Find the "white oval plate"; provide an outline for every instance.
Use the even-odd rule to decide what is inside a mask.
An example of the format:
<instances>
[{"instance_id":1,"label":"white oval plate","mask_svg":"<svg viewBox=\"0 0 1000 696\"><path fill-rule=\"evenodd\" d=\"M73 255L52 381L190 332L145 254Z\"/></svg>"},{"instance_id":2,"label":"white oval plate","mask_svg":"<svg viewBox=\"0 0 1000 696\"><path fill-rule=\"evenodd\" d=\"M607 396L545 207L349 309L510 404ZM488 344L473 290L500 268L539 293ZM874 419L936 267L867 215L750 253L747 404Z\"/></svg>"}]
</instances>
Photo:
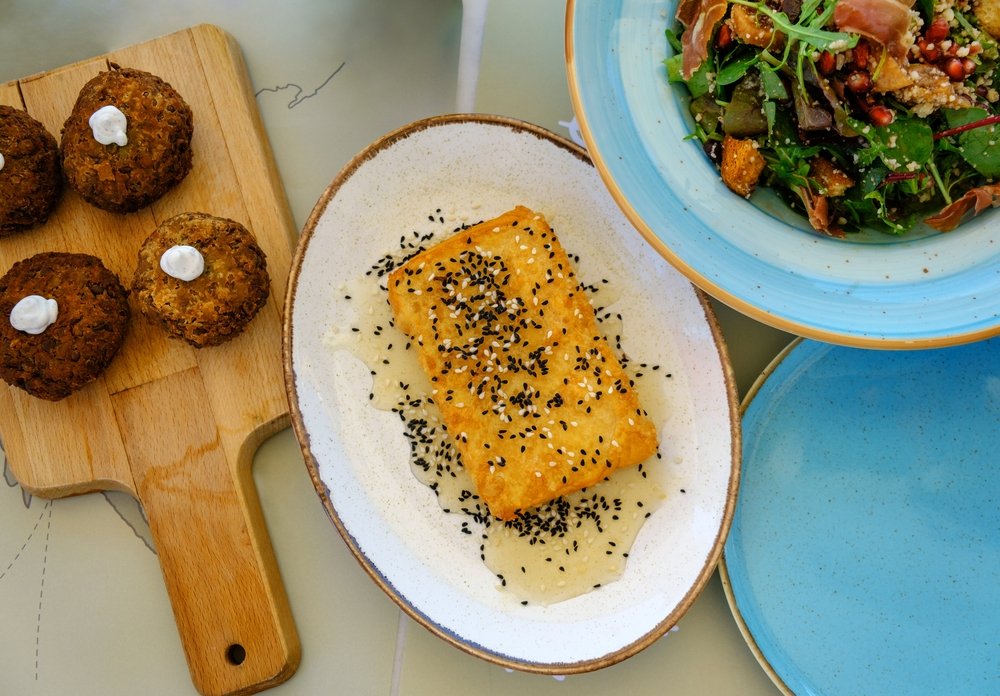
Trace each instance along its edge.
<instances>
[{"instance_id":1,"label":"white oval plate","mask_svg":"<svg viewBox=\"0 0 1000 696\"><path fill-rule=\"evenodd\" d=\"M738 405L726 349L706 299L637 235L608 194L582 149L536 126L498 117L455 115L419 121L389 134L359 154L331 183L308 220L294 257L285 309L284 358L293 425L319 496L328 514L366 571L401 608L444 640L485 659L521 670L557 674L587 671L626 659L670 629L691 605L716 567L735 504L740 462ZM399 250L400 237L426 228L440 230L427 216L434 211L469 224L502 213L520 203L545 214L569 252L580 256L579 274L584 284L608 279L618 298L609 308L623 315L622 346L633 360L659 364L670 377L648 385L662 384L662 393L640 395L665 404L660 428L662 465L654 468L668 497L640 531L622 578L586 595L552 605L523 605L496 586L498 581L480 560L478 535L460 534L461 517L442 512L433 494L410 473L408 444L398 415L372 408L368 398L372 385L369 369L349 351L331 349L323 337L332 326L349 326L356 308L344 299L344 288L385 254Z\"/></svg>"}]
</instances>

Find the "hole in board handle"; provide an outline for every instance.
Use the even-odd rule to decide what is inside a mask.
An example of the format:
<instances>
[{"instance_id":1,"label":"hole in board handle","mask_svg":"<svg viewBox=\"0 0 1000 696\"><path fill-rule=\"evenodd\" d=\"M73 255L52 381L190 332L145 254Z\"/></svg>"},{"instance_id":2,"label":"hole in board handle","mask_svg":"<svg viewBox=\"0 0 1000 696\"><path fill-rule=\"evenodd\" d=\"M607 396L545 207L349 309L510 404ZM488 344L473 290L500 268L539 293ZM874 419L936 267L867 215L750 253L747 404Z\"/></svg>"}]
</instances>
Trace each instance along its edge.
<instances>
[{"instance_id":1,"label":"hole in board handle","mask_svg":"<svg viewBox=\"0 0 1000 696\"><path fill-rule=\"evenodd\" d=\"M240 643L234 643L227 648L226 653L227 661L231 664L237 666L242 664L245 660L247 656L245 648Z\"/></svg>"}]
</instances>

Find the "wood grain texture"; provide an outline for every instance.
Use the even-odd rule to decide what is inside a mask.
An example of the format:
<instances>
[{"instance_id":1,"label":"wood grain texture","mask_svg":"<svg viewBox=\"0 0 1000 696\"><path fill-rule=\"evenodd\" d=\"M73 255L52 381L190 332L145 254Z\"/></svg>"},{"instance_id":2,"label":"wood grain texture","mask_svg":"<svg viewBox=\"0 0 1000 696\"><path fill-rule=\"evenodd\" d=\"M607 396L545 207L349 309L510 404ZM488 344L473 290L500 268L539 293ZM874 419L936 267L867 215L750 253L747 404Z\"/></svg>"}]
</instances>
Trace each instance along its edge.
<instances>
[{"instance_id":1,"label":"wood grain texture","mask_svg":"<svg viewBox=\"0 0 1000 696\"><path fill-rule=\"evenodd\" d=\"M249 694L287 680L299 665L300 645L251 474L252 456L262 441L286 425L288 416L281 361L281 306L296 233L238 45L219 27L200 25L171 35L0 86L0 102L24 108L57 137L83 83L112 63L150 71L172 84L191 106L195 121L193 169L182 183L148 208L125 215L100 211L68 190L49 221L39 228L0 240L0 274L18 260L42 251L69 251L95 254L129 286L141 243L160 221L183 211L204 212L237 220L253 232L266 255L272 283L270 299L243 335L221 346L196 350L166 335L134 310L127 338L118 356L99 380L57 403L38 400L13 387L0 386L0 432L12 471L26 490L41 497L59 497L103 489L126 490L139 500L149 521L194 685L203 694ZM235 644L245 649L246 659L235 665L230 649Z\"/></svg>"}]
</instances>

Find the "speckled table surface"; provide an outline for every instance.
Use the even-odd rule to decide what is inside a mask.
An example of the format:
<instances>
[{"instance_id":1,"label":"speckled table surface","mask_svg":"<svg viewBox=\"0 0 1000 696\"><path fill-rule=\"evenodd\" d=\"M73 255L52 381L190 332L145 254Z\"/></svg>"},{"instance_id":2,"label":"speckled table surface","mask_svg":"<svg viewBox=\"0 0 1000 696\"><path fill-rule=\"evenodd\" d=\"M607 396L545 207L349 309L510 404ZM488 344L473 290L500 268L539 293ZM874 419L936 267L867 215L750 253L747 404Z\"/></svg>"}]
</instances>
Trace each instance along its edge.
<instances>
[{"instance_id":1,"label":"speckled table surface","mask_svg":"<svg viewBox=\"0 0 1000 696\"><path fill-rule=\"evenodd\" d=\"M104 5L42 0L7 0L0 25L0 82L25 77L206 21L231 32L242 49L297 226L301 227L324 188L353 155L383 134L413 120L466 107L526 120L568 137L573 116L565 80L562 3L501 0L485 3L481 55L474 94L458 86L463 10L459 0L355 0L272 2L265 0L181 0L167 4L141 0ZM265 443L255 456L254 475L303 646L303 660L293 679L271 691L277 694L351 693L356 694L576 694L772 694L777 691L739 634L716 575L676 629L630 660L597 672L562 679L510 672L454 649L407 618L368 578L342 542L317 499L292 432L286 429ZM194 694L145 521L133 500L113 493L50 501L28 497L4 466L0 487L0 678L4 694ZM744 395L769 361L791 338L713 302L728 345L738 389Z\"/></svg>"}]
</instances>

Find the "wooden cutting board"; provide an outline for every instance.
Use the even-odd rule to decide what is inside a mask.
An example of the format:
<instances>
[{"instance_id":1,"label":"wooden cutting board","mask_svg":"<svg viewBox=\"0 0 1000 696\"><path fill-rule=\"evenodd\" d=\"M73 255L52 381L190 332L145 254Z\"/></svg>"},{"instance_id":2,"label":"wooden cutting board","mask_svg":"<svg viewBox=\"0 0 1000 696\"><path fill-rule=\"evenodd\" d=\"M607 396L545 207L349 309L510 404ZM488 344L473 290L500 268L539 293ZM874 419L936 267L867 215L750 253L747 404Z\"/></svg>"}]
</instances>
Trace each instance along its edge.
<instances>
[{"instance_id":1,"label":"wooden cutting board","mask_svg":"<svg viewBox=\"0 0 1000 696\"><path fill-rule=\"evenodd\" d=\"M134 307L126 343L99 380L59 403L41 400L0 382L0 433L12 471L26 490L37 496L54 498L104 489L124 490L137 498L147 516L194 685L203 695L252 693L286 680L297 668L301 649L250 471L254 452L263 440L288 424L281 356L281 309L296 231L260 119L239 47L219 28L203 24L142 44L0 86L0 102L26 109L57 138L83 84L111 62L152 72L173 85L191 106L195 119L193 170L179 186L148 208L126 215L101 212L68 190L50 220L42 227L0 240L0 275L18 260L43 251L87 252L99 257L129 287L140 244L159 222L179 212L196 211L235 219L250 228L268 257L271 297L244 334L221 346L195 350L145 321ZM108 669L128 668L109 659Z\"/></svg>"}]
</instances>

